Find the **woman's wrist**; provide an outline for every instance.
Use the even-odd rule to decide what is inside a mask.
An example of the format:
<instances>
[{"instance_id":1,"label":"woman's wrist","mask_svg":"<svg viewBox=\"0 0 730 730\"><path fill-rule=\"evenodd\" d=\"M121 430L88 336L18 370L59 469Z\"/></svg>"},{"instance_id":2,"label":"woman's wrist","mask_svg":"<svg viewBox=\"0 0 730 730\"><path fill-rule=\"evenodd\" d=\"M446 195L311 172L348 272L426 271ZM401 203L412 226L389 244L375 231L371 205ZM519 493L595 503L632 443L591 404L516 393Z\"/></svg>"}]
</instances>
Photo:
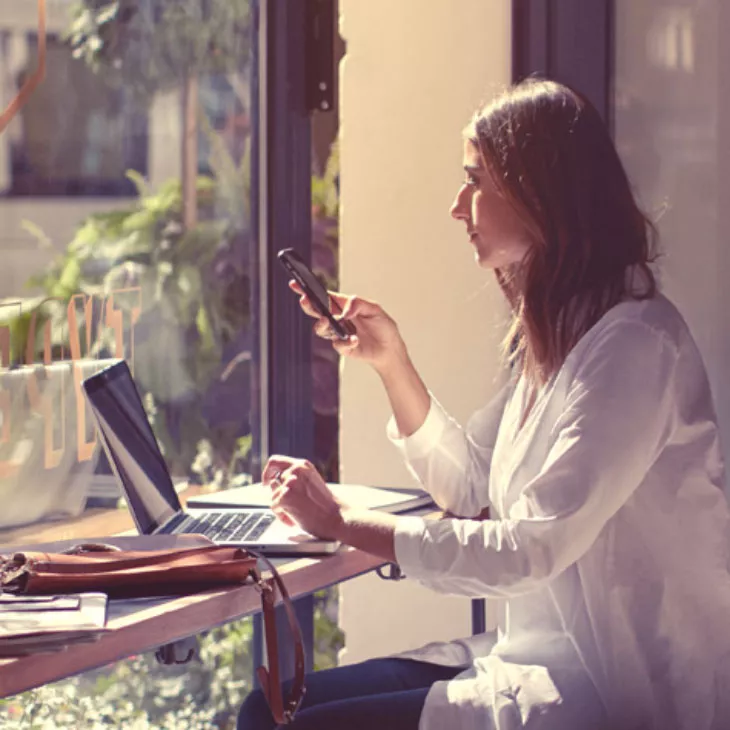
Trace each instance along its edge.
<instances>
[{"instance_id":1,"label":"woman's wrist","mask_svg":"<svg viewBox=\"0 0 730 730\"><path fill-rule=\"evenodd\" d=\"M340 512L340 518L337 522L335 539L345 544L375 555L389 561L395 561L394 542L395 528L397 517L393 515L376 511L343 506Z\"/></svg>"},{"instance_id":2,"label":"woman's wrist","mask_svg":"<svg viewBox=\"0 0 730 730\"><path fill-rule=\"evenodd\" d=\"M390 380L401 377L404 373L414 369L413 365L406 347L403 342L399 347L395 348L381 361L373 364L374 368L383 381Z\"/></svg>"}]
</instances>

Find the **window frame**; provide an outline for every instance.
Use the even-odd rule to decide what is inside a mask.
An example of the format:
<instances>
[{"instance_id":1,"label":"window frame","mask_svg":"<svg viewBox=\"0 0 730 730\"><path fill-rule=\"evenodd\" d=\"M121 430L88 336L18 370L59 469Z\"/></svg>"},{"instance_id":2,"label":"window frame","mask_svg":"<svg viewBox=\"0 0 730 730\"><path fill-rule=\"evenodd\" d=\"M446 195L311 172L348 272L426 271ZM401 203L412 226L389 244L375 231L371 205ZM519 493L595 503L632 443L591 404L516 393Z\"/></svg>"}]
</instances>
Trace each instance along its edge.
<instances>
[{"instance_id":1,"label":"window frame","mask_svg":"<svg viewBox=\"0 0 730 730\"><path fill-rule=\"evenodd\" d=\"M255 417L260 426L253 438L253 455L261 462L252 464L253 478L259 478L266 459L273 454L312 459L314 450L313 429L311 326L288 287L288 281L276 258L276 251L286 247L294 248L306 262L310 260L312 236L311 193L312 158L311 149L312 126L308 104L308 51L312 51L306 33L309 1L293 3L283 0L258 0L258 34L255 56L258 60L258 145L253 163L259 166L259 187L254 193L253 207L257 212L257 275L253 291L254 301L258 302L259 319L255 338L254 361L259 363L258 382L253 383L259 409ZM294 604L304 641L307 671L313 670L314 616L314 597L310 595L297 599ZM261 615L254 616L254 665L263 664L263 624ZM293 662L288 640L279 647L282 677L293 676ZM281 606L277 611L277 629L282 637L288 637L288 623Z\"/></svg>"},{"instance_id":2,"label":"window frame","mask_svg":"<svg viewBox=\"0 0 730 730\"><path fill-rule=\"evenodd\" d=\"M613 130L612 108L613 104L614 34L615 0L512 0L512 76L514 83L534 74L568 84L587 96L596 107L609 128Z\"/></svg>"}]
</instances>

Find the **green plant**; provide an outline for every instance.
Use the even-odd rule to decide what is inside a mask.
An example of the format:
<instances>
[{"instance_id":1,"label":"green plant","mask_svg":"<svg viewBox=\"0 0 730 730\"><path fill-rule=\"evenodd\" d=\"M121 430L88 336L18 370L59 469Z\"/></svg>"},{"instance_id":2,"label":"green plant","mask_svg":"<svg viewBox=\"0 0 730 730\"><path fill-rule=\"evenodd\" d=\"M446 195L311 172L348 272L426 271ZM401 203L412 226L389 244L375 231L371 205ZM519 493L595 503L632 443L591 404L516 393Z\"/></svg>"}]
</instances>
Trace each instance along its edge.
<instances>
[{"instance_id":1,"label":"green plant","mask_svg":"<svg viewBox=\"0 0 730 730\"><path fill-rule=\"evenodd\" d=\"M252 620L244 619L212 630L200 639L198 656L187 664L167 666L158 664L152 653L144 654L0 701L0 726L6 730L29 730L37 728L72 729L131 728L139 730L188 728L192 730L233 730L238 706L252 687L253 669L251 649Z\"/></svg>"},{"instance_id":2,"label":"green plant","mask_svg":"<svg viewBox=\"0 0 730 730\"><path fill-rule=\"evenodd\" d=\"M241 419L232 424L206 411L205 400L212 386L218 386L226 364L240 353L250 335L250 280L241 251L250 245L244 219L239 212L236 219L220 206L224 184L218 178L197 178L198 223L187 231L182 225L182 192L179 180L170 180L153 193L139 174L127 173L138 189L138 199L125 209L95 214L82 221L65 251L44 273L29 282L46 294L13 321L16 351L24 354L28 347L29 321L35 313L38 325L30 351L42 353L41 323L50 322L54 346L68 350L68 320L65 302L78 293L104 300L120 290L135 289L140 295L114 296L114 306L124 312L124 322L131 322L134 313L134 376L143 393L150 395L149 414L173 471L186 474L195 457L201 440L216 444L215 464L235 467L231 456L247 457L239 440L250 432ZM91 357L114 354L114 331L100 327L93 333ZM243 178L242 165L226 172L228 184L236 177ZM235 184L244 192L248 183L238 180ZM102 311L97 311L98 324L103 325ZM80 329L87 325L79 318Z\"/></svg>"}]
</instances>

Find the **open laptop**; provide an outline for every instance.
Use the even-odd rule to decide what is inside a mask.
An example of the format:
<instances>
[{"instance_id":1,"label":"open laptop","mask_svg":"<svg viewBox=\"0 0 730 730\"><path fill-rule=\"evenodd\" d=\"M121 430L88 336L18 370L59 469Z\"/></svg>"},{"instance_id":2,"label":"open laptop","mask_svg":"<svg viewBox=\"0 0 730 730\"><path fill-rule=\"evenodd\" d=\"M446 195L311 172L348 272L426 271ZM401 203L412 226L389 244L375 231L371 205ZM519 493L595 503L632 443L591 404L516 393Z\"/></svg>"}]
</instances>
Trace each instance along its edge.
<instances>
[{"instance_id":1,"label":"open laptop","mask_svg":"<svg viewBox=\"0 0 730 730\"><path fill-rule=\"evenodd\" d=\"M168 469L158 445L130 371L125 361L121 360L83 381L83 389L96 421L101 442L119 482L138 530L142 534L203 534L218 544L241 546L272 555L305 555L333 553L340 543L316 538L295 527L288 526L276 518L272 510L265 508L249 508L237 510L183 509L175 489Z\"/></svg>"}]
</instances>

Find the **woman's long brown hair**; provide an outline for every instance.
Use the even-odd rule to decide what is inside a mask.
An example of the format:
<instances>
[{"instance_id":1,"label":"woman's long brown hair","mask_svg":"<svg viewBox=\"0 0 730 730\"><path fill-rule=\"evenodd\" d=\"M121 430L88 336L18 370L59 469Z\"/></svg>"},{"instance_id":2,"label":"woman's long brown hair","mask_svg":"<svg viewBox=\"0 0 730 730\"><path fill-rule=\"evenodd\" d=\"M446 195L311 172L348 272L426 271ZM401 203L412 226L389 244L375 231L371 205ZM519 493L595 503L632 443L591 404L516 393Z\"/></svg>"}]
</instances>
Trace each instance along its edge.
<instances>
[{"instance_id":1,"label":"woman's long brown hair","mask_svg":"<svg viewBox=\"0 0 730 730\"><path fill-rule=\"evenodd\" d=\"M608 132L596 109L586 98L568 87L552 81L529 79L508 90L478 113L465 134L479 148L485 167L531 231L534 243L520 264L496 272L497 279L513 310L512 324L505 341L513 360L518 363L533 385L543 384L556 373L575 344L609 309L627 297L638 299L651 298L656 292L656 282L649 265L654 259L654 228L636 204L627 176Z\"/></svg>"}]
</instances>

